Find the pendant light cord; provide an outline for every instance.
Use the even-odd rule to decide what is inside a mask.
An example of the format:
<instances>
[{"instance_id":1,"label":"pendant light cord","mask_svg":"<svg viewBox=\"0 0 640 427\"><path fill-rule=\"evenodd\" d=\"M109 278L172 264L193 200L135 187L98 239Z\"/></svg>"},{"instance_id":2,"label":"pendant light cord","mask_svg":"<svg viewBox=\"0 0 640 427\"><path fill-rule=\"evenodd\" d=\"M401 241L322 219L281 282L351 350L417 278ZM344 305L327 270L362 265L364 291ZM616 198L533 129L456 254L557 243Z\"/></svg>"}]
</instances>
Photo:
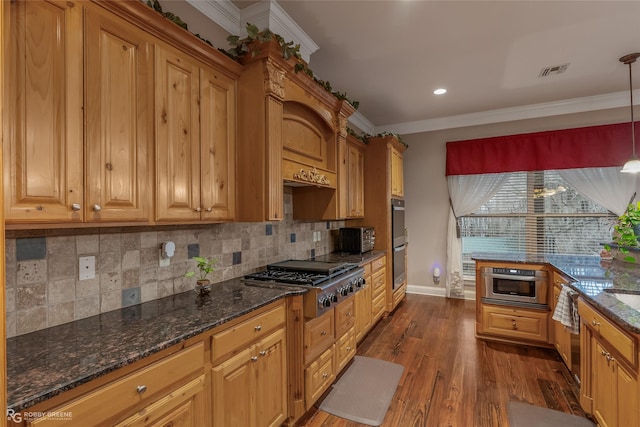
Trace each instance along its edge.
<instances>
[{"instance_id":1,"label":"pendant light cord","mask_svg":"<svg viewBox=\"0 0 640 427\"><path fill-rule=\"evenodd\" d=\"M634 62L629 62L629 76L630 98L631 120L631 124L632 146L632 153L634 160L636 157L635 131L634 124L634 110L633 97L632 74L632 63Z\"/></svg>"}]
</instances>

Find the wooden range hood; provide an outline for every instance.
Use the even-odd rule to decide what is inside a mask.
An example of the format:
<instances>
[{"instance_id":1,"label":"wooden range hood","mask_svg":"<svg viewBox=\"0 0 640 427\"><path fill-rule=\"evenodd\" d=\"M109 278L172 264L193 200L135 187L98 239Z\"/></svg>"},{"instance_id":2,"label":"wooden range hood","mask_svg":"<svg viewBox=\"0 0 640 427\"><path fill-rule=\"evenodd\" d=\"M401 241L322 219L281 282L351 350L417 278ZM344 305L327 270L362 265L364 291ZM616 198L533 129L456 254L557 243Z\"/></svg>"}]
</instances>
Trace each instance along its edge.
<instances>
[{"instance_id":1,"label":"wooden range hood","mask_svg":"<svg viewBox=\"0 0 640 427\"><path fill-rule=\"evenodd\" d=\"M344 198L339 193L339 180L345 177L346 128L347 118L356 111L348 102L339 100L303 72L295 73L294 68L297 61L283 59L278 42L273 40L263 44L260 53L252 57L248 54L243 61L244 67L238 86L238 149L237 156L238 209L240 221L283 220L283 184L293 187L293 214L295 219L314 220L326 220L344 217Z\"/></svg>"}]
</instances>

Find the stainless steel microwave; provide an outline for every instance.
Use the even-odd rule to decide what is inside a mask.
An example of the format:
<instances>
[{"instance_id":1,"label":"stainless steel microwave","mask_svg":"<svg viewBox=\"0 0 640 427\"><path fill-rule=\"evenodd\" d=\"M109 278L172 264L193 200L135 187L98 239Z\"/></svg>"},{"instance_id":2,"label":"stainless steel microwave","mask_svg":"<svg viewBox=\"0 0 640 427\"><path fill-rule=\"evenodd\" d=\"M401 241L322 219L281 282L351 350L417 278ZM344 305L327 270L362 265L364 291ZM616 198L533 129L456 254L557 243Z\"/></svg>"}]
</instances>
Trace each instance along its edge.
<instances>
[{"instance_id":1,"label":"stainless steel microwave","mask_svg":"<svg viewBox=\"0 0 640 427\"><path fill-rule=\"evenodd\" d=\"M543 270L535 270L508 268L482 267L481 274L484 284L484 300L489 303L512 305L526 305L536 307L548 307L548 296L549 288L547 271Z\"/></svg>"},{"instance_id":2,"label":"stainless steel microwave","mask_svg":"<svg viewBox=\"0 0 640 427\"><path fill-rule=\"evenodd\" d=\"M339 229L339 247L342 252L361 253L367 252L373 250L375 245L375 231L373 227L345 227Z\"/></svg>"}]
</instances>

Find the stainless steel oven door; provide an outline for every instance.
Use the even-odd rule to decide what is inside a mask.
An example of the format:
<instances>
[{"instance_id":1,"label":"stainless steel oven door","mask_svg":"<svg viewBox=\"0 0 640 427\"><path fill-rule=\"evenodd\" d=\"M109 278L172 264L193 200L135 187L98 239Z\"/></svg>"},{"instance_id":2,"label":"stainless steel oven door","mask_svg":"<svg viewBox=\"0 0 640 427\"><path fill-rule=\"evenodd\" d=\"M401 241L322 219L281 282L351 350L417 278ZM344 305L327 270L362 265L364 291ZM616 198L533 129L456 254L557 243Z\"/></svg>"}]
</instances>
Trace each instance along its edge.
<instances>
[{"instance_id":1,"label":"stainless steel oven door","mask_svg":"<svg viewBox=\"0 0 640 427\"><path fill-rule=\"evenodd\" d=\"M393 289L397 288L405 282L406 276L406 253L407 247L406 243L394 248L393 257Z\"/></svg>"}]
</instances>

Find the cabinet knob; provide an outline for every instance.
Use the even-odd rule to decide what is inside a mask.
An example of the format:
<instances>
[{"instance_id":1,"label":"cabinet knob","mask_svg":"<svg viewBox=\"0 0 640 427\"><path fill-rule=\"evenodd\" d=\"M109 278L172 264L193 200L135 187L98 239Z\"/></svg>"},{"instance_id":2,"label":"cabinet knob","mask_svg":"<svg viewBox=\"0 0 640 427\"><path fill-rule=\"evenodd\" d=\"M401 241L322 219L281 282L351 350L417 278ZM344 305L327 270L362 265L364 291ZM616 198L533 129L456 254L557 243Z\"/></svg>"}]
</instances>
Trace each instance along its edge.
<instances>
[{"instance_id":1,"label":"cabinet knob","mask_svg":"<svg viewBox=\"0 0 640 427\"><path fill-rule=\"evenodd\" d=\"M594 319L593 321L592 319L592 325L595 326L600 326L600 323L598 322Z\"/></svg>"},{"instance_id":2,"label":"cabinet knob","mask_svg":"<svg viewBox=\"0 0 640 427\"><path fill-rule=\"evenodd\" d=\"M320 333L321 336L326 336L327 334L327 332L325 331L321 331L321 335Z\"/></svg>"},{"instance_id":3,"label":"cabinet knob","mask_svg":"<svg viewBox=\"0 0 640 427\"><path fill-rule=\"evenodd\" d=\"M71 208L73 211L77 211L81 210L81 205L77 203L73 203L75 204L72 204Z\"/></svg>"},{"instance_id":4,"label":"cabinet knob","mask_svg":"<svg viewBox=\"0 0 640 427\"><path fill-rule=\"evenodd\" d=\"M262 328L261 325L257 325L256 327L255 325L255 330L257 331L261 331Z\"/></svg>"},{"instance_id":5,"label":"cabinet knob","mask_svg":"<svg viewBox=\"0 0 640 427\"><path fill-rule=\"evenodd\" d=\"M347 351L351 351L352 349L353 348L349 346L345 349L347 349Z\"/></svg>"},{"instance_id":6,"label":"cabinet knob","mask_svg":"<svg viewBox=\"0 0 640 427\"><path fill-rule=\"evenodd\" d=\"M136 387L136 391L138 394L142 394L146 392L147 388L147 386L145 385L140 385Z\"/></svg>"},{"instance_id":7,"label":"cabinet knob","mask_svg":"<svg viewBox=\"0 0 640 427\"><path fill-rule=\"evenodd\" d=\"M204 210L207 212L212 212L212 207L209 207Z\"/></svg>"},{"instance_id":8,"label":"cabinet knob","mask_svg":"<svg viewBox=\"0 0 640 427\"><path fill-rule=\"evenodd\" d=\"M326 379L327 377L328 379L329 374L327 373L323 373L322 376L322 378Z\"/></svg>"},{"instance_id":9,"label":"cabinet knob","mask_svg":"<svg viewBox=\"0 0 640 427\"><path fill-rule=\"evenodd\" d=\"M93 207L93 209L95 212L99 212L103 209L102 208L99 204L95 204Z\"/></svg>"},{"instance_id":10,"label":"cabinet knob","mask_svg":"<svg viewBox=\"0 0 640 427\"><path fill-rule=\"evenodd\" d=\"M257 362L258 358L257 356L252 356L251 359L252 362Z\"/></svg>"},{"instance_id":11,"label":"cabinet knob","mask_svg":"<svg viewBox=\"0 0 640 427\"><path fill-rule=\"evenodd\" d=\"M193 210L196 212L201 212L201 207L198 207Z\"/></svg>"},{"instance_id":12,"label":"cabinet knob","mask_svg":"<svg viewBox=\"0 0 640 427\"><path fill-rule=\"evenodd\" d=\"M264 350L263 350L259 352L260 356L264 356L268 353Z\"/></svg>"},{"instance_id":13,"label":"cabinet knob","mask_svg":"<svg viewBox=\"0 0 640 427\"><path fill-rule=\"evenodd\" d=\"M517 330L517 324L515 320L512 320L512 326L513 330Z\"/></svg>"}]
</instances>

